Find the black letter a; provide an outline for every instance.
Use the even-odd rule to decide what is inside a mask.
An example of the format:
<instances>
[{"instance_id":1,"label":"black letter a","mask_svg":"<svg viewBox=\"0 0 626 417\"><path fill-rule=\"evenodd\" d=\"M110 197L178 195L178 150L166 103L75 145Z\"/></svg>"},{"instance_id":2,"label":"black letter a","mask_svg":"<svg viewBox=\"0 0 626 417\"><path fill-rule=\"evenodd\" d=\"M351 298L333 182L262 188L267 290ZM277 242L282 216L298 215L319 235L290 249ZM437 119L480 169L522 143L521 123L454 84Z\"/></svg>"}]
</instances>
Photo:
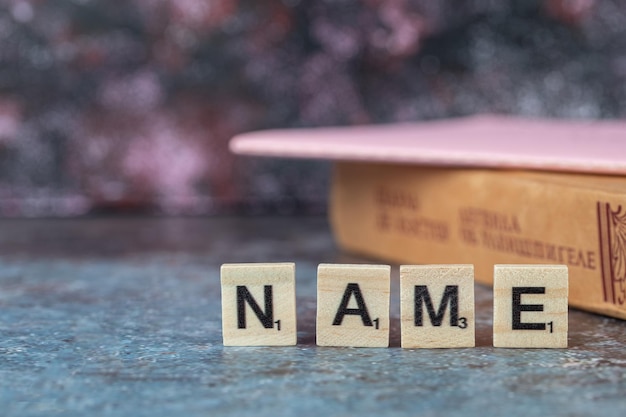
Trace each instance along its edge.
<instances>
[{"instance_id":1,"label":"black letter a","mask_svg":"<svg viewBox=\"0 0 626 417\"><path fill-rule=\"evenodd\" d=\"M360 289L358 283L348 283L338 310L334 319L333 325L341 325L345 315L360 315L364 326L374 326L368 312ZM351 295L354 295L358 308L356 309L351 309L347 308Z\"/></svg>"},{"instance_id":2,"label":"black letter a","mask_svg":"<svg viewBox=\"0 0 626 417\"><path fill-rule=\"evenodd\" d=\"M246 329L246 313L245 302L247 302L257 317L261 322L264 328L273 328L273 317L272 286L267 284L264 288L264 294L265 312L263 312L249 291L246 286L237 286L237 309L238 329Z\"/></svg>"}]
</instances>

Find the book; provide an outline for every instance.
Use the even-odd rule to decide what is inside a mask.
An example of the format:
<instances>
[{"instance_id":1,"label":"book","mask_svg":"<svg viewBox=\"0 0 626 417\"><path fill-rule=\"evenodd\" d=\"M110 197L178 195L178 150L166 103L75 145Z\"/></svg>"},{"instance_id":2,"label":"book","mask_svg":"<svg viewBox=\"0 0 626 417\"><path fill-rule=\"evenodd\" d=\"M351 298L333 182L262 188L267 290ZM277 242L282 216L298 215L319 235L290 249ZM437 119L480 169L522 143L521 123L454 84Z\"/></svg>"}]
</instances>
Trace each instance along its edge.
<instances>
[{"instance_id":1,"label":"book","mask_svg":"<svg viewBox=\"0 0 626 417\"><path fill-rule=\"evenodd\" d=\"M479 167L600 173L626 175L626 121L579 121L548 119L531 119L507 116L480 115L475 116L415 123L344 127L269 130L245 133L235 136L230 143L230 148L234 153L248 155L377 162L456 167Z\"/></svg>"},{"instance_id":2,"label":"book","mask_svg":"<svg viewBox=\"0 0 626 417\"><path fill-rule=\"evenodd\" d=\"M434 264L474 264L476 281L492 285L494 264L564 264L568 266L570 281L569 301L572 306L598 313L626 319L626 179L617 176L587 175L480 169L458 169L350 162L336 163L330 198L330 218L333 231L340 248L378 259L401 263Z\"/></svg>"},{"instance_id":3,"label":"book","mask_svg":"<svg viewBox=\"0 0 626 417\"><path fill-rule=\"evenodd\" d=\"M475 265L477 281L492 284L494 263L568 264L570 276L570 304L582 309L626 319L626 139L626 123L622 121L573 121L485 115L456 119L407 124L333 128L287 129L246 133L231 139L231 150L237 154L302 158L322 158L336 161L329 210L332 228L339 246L346 250L383 260L401 263L470 263Z\"/></svg>"}]
</instances>

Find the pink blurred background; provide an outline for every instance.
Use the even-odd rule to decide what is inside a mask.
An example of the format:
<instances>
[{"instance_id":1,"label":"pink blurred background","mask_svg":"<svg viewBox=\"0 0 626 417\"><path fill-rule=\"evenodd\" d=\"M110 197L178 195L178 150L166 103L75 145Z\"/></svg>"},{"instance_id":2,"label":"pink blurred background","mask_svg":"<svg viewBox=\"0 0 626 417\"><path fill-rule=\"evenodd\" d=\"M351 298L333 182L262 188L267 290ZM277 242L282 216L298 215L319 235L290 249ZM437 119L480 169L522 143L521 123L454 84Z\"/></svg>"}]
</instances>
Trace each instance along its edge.
<instances>
[{"instance_id":1,"label":"pink blurred background","mask_svg":"<svg viewBox=\"0 0 626 417\"><path fill-rule=\"evenodd\" d=\"M327 163L233 157L228 151L228 139L240 132L256 129L415 121L487 112L580 119L626 118L626 0L479 1L379 0L308 1L304 0L57 0L0 0L0 216L67 216L101 213L223 214L236 213L324 213L330 168Z\"/></svg>"}]
</instances>

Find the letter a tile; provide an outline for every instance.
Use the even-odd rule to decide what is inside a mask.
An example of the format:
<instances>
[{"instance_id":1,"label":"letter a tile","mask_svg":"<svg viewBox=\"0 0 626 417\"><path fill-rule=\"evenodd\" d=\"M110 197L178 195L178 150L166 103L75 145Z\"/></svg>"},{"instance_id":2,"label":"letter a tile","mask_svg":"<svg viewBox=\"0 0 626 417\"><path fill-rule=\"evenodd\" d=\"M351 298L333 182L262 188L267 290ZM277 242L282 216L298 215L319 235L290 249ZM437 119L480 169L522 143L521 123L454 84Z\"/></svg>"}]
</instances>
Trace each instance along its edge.
<instances>
[{"instance_id":1,"label":"letter a tile","mask_svg":"<svg viewBox=\"0 0 626 417\"><path fill-rule=\"evenodd\" d=\"M291 263L252 263L250 264L223 264L221 269L222 312L223 342L225 346L278 346L295 345L297 337L296 324L295 293L295 264Z\"/></svg>"},{"instance_id":2,"label":"letter a tile","mask_svg":"<svg viewBox=\"0 0 626 417\"><path fill-rule=\"evenodd\" d=\"M494 313L493 338L495 347L520 348L566 348L568 333L568 270L566 265L494 265Z\"/></svg>"},{"instance_id":3,"label":"letter a tile","mask_svg":"<svg viewBox=\"0 0 626 417\"><path fill-rule=\"evenodd\" d=\"M475 347L475 327L474 312L475 308L474 293L474 265L404 265L400 267L401 315L401 347L406 348L448 348Z\"/></svg>"},{"instance_id":4,"label":"letter a tile","mask_svg":"<svg viewBox=\"0 0 626 417\"><path fill-rule=\"evenodd\" d=\"M317 345L322 346L383 347L389 346L389 309L390 287L390 266L381 265L320 264L318 268L317 295Z\"/></svg>"}]
</instances>

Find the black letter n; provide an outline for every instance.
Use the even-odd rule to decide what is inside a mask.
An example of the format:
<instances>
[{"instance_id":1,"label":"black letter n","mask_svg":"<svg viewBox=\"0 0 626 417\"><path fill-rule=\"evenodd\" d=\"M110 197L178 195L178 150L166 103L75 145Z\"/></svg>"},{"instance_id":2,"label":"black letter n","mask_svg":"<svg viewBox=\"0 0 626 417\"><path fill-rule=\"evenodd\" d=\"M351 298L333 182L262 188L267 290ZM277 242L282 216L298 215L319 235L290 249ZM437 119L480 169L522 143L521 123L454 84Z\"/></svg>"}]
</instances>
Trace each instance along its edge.
<instances>
[{"instance_id":1,"label":"black letter n","mask_svg":"<svg viewBox=\"0 0 626 417\"><path fill-rule=\"evenodd\" d=\"M423 285L415 286L414 303L414 326L423 326L423 312L422 303L426 306L432 326L441 326L448 303L450 304L450 326L454 327L458 326L458 286L446 286L437 312L436 313L427 286Z\"/></svg>"},{"instance_id":2,"label":"black letter n","mask_svg":"<svg viewBox=\"0 0 626 417\"><path fill-rule=\"evenodd\" d=\"M238 329L246 329L246 314L245 301L250 306L255 314L262 324L264 328L273 328L273 318L272 285L264 285L264 296L265 312L263 312L249 291L246 286L237 286L237 313Z\"/></svg>"}]
</instances>

